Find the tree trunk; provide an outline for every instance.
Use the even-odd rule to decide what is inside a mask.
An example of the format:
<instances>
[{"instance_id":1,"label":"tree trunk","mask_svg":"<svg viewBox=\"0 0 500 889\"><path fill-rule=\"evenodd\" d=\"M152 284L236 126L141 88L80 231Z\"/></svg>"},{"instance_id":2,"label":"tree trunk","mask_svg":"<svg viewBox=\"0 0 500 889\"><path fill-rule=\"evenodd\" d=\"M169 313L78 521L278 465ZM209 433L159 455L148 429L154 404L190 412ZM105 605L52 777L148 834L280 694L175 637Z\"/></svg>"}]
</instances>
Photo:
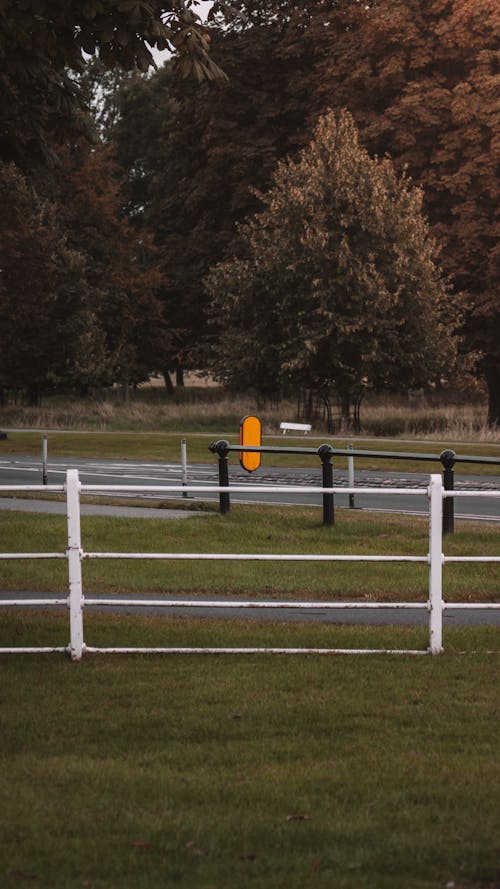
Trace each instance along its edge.
<instances>
[{"instance_id":1,"label":"tree trunk","mask_svg":"<svg viewBox=\"0 0 500 889\"><path fill-rule=\"evenodd\" d=\"M177 367L176 372L176 384L179 388L184 386L184 371L182 367Z\"/></svg>"},{"instance_id":2,"label":"tree trunk","mask_svg":"<svg viewBox=\"0 0 500 889\"><path fill-rule=\"evenodd\" d=\"M174 389L170 375L168 371L164 371L163 374L166 390L168 395L173 395L174 391Z\"/></svg>"},{"instance_id":3,"label":"tree trunk","mask_svg":"<svg viewBox=\"0 0 500 889\"><path fill-rule=\"evenodd\" d=\"M488 389L488 415L487 424L491 427L500 427L500 366L491 366L486 368L485 373Z\"/></svg>"},{"instance_id":4,"label":"tree trunk","mask_svg":"<svg viewBox=\"0 0 500 889\"><path fill-rule=\"evenodd\" d=\"M344 432L350 431L351 425L351 399L349 393L345 394L341 394L340 398L341 406L341 431Z\"/></svg>"},{"instance_id":5,"label":"tree trunk","mask_svg":"<svg viewBox=\"0 0 500 889\"><path fill-rule=\"evenodd\" d=\"M41 405L41 392L38 384L34 383L27 386L27 398L29 406L37 407Z\"/></svg>"}]
</instances>

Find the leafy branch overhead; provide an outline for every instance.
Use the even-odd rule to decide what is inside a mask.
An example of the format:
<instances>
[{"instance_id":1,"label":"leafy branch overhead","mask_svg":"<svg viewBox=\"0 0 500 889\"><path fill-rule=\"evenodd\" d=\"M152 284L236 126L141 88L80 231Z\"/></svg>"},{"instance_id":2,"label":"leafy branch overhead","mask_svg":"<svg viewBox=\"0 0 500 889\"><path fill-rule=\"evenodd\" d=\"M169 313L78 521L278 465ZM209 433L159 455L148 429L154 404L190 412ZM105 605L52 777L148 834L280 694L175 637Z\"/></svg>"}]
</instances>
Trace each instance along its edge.
<instances>
[{"instance_id":1,"label":"leafy branch overhead","mask_svg":"<svg viewBox=\"0 0 500 889\"><path fill-rule=\"evenodd\" d=\"M225 80L225 75L209 56L209 34L196 12L197 0L68 0L62 4L59 0L3 0L0 9L0 119L2 130L2 160L13 160L26 168L35 161L54 161L50 141L85 130L82 95L73 73L82 71L89 56L98 55L104 66L145 71L155 65L151 49L169 50L177 56L180 76L193 76L198 80Z\"/></svg>"}]
</instances>

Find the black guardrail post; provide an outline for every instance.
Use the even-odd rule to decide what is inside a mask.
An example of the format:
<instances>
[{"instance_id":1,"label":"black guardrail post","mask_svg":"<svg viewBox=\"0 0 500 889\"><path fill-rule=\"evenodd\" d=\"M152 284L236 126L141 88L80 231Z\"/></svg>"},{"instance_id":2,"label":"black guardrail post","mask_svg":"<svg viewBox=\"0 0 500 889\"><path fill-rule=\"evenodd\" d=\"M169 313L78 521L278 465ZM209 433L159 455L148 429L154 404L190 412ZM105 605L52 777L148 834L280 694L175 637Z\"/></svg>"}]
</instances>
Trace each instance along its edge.
<instances>
[{"instance_id":1,"label":"black guardrail post","mask_svg":"<svg viewBox=\"0 0 500 889\"><path fill-rule=\"evenodd\" d=\"M48 482L47 461L47 436L45 433L42 437L42 484L47 486Z\"/></svg>"},{"instance_id":2,"label":"black guardrail post","mask_svg":"<svg viewBox=\"0 0 500 889\"><path fill-rule=\"evenodd\" d=\"M446 491L454 491L454 466L457 454L452 450L448 449L439 454L443 467L443 486ZM443 509L443 534L452 534L454 531L454 497L444 498Z\"/></svg>"},{"instance_id":3,"label":"black guardrail post","mask_svg":"<svg viewBox=\"0 0 500 889\"><path fill-rule=\"evenodd\" d=\"M324 488L333 487L333 467L331 461L333 453L333 448L327 444L323 444L318 449L318 454L322 463L322 485ZM323 493L323 525L333 525L335 521L334 516L334 497L333 492L331 494Z\"/></svg>"},{"instance_id":4,"label":"black guardrail post","mask_svg":"<svg viewBox=\"0 0 500 889\"><path fill-rule=\"evenodd\" d=\"M348 467L348 483L349 487L354 487L354 457L349 455L347 459ZM354 510L355 506L355 497L354 493L349 493L349 508ZM348 450L351 451L353 450L353 445L348 443Z\"/></svg>"},{"instance_id":5,"label":"black guardrail post","mask_svg":"<svg viewBox=\"0 0 500 889\"><path fill-rule=\"evenodd\" d=\"M229 487L228 458L228 453L230 446L226 440L220 440L213 443L208 447L210 451L218 454L219 484L220 487ZM227 514L230 510L230 496L228 492L219 492L220 514Z\"/></svg>"}]
</instances>

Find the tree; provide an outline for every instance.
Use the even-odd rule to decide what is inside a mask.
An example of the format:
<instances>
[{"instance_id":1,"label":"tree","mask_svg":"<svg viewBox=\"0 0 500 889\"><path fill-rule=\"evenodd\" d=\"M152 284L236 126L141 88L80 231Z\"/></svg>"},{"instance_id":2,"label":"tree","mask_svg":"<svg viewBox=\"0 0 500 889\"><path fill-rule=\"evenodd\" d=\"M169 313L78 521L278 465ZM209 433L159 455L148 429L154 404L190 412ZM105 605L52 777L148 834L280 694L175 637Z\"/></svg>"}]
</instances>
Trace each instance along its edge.
<instances>
[{"instance_id":1,"label":"tree","mask_svg":"<svg viewBox=\"0 0 500 889\"><path fill-rule=\"evenodd\" d=\"M0 179L18 226L5 233L6 262L2 269L3 330L11 339L3 357L5 385L20 385L28 379L30 364L16 361L26 347L33 350L33 387L38 390L51 383L69 383L84 388L118 379L135 382L144 378L163 358L168 342L162 311L154 293L161 280L148 233L138 236L123 219L122 204L113 170L99 147L89 154L82 149L83 136L98 138L98 129L88 115L89 83L76 77L85 67L87 58L97 55L102 72L114 67L146 70L152 62L150 47L169 48L177 54L176 73L201 79L225 79L209 56L207 35L196 14L197 0L91 0L61 4L53 0L28 0L22 3L4 0L0 6ZM34 330L28 325L34 317L42 325L46 342L33 343ZM61 298L71 273L81 278L81 287L67 290L67 306ZM61 347L59 335L69 317L74 336ZM44 267L35 238L48 249L53 262ZM18 193L27 218L16 215L13 196ZM39 350L48 375L37 371L35 357ZM69 343L86 343L79 352L69 350ZM46 171L58 164L58 176ZM46 293L40 293L39 282L44 282ZM50 315L56 307L62 318ZM68 346L67 360L59 361ZM32 178L30 186L21 171ZM58 260L65 254L66 266ZM56 352L50 356L49 342Z\"/></svg>"},{"instance_id":2,"label":"tree","mask_svg":"<svg viewBox=\"0 0 500 889\"><path fill-rule=\"evenodd\" d=\"M82 98L78 83L71 72L82 72L87 57L97 54L106 67L120 66L125 69L147 70L154 63L150 48L170 49L177 54L180 75L193 75L199 79L220 79L224 76L209 56L207 33L196 14L197 0L89 0L83 3L78 0L27 0L21 3L16 0L3 0L0 9L0 128L2 135L1 160L15 162L26 170L39 163L55 162L52 144L82 133L86 128Z\"/></svg>"},{"instance_id":3,"label":"tree","mask_svg":"<svg viewBox=\"0 0 500 889\"><path fill-rule=\"evenodd\" d=\"M123 216L120 191L108 149L77 147L60 154L59 177L49 172L38 179L36 191L14 164L0 165L0 189L3 211L0 226L0 324L3 346L0 362L0 384L5 388L28 388L31 400L36 402L46 388L69 387L82 392L118 381L129 384L140 382L161 365L170 339L156 294L162 279L155 260L155 251L147 235L135 232ZM53 197L50 201L39 196L45 192Z\"/></svg>"},{"instance_id":4,"label":"tree","mask_svg":"<svg viewBox=\"0 0 500 889\"><path fill-rule=\"evenodd\" d=\"M403 176L398 178L389 160L372 159L361 146L351 115L329 112L318 122L311 145L300 153L298 160L279 163L272 188L260 198L265 208L240 228L240 257L217 265L208 276L207 287L213 301L213 313L225 319L213 365L217 376L225 382L269 394L281 383L318 388L333 385L340 396L344 426L349 426L351 401L361 386L385 389L422 385L452 371L456 359L458 311L448 305L446 284L436 264L436 245L422 216L422 194Z\"/></svg>"},{"instance_id":5,"label":"tree","mask_svg":"<svg viewBox=\"0 0 500 889\"><path fill-rule=\"evenodd\" d=\"M38 186L57 199L59 221L67 233L67 242L85 259L85 275L89 290L92 310L102 330L109 358L106 375L96 379L95 384L109 384L115 381L134 384L147 379L150 373L162 367L165 354L170 347L170 337L157 294L163 282L154 246L148 233L136 231L122 213L123 200L118 172L109 148L100 145L90 151L86 143L60 151L59 170L56 175L49 171L39 181Z\"/></svg>"},{"instance_id":6,"label":"tree","mask_svg":"<svg viewBox=\"0 0 500 889\"><path fill-rule=\"evenodd\" d=\"M221 88L179 80L169 65L150 78L137 77L125 82L118 98L119 115L111 136L119 160L127 174L128 211L135 222L154 234L168 282L162 293L166 314L175 336L170 366L200 367L207 345L206 309L208 300L201 283L211 266L229 254L236 231L235 225L259 207L252 188L268 189L277 161L305 144L310 137L308 120L313 111L309 88L318 60L331 50L331 34L317 24L314 39L304 36L305 5L273 3L243 9L250 23L237 24L231 32L212 35L212 58L229 75L229 82ZM343 30L343 13L339 7L332 24L333 12L328 12L332 29ZM324 2L306 4L325 23ZM306 25L311 28L309 10Z\"/></svg>"},{"instance_id":7,"label":"tree","mask_svg":"<svg viewBox=\"0 0 500 889\"><path fill-rule=\"evenodd\" d=\"M395 0L389 4L358 4L357 15L330 57L320 61L321 75L310 86L336 107L349 107L360 129L362 142L373 153L390 155L399 171L407 168L410 176L424 188L424 209L440 246L443 266L453 280L454 291L467 293L469 307L465 320L466 348L481 352L479 369L488 383L490 424L500 425L500 310L498 233L500 198L498 167L500 139L500 81L499 58L500 34L500 5L494 0Z\"/></svg>"},{"instance_id":8,"label":"tree","mask_svg":"<svg viewBox=\"0 0 500 889\"><path fill-rule=\"evenodd\" d=\"M147 160L134 181L137 199L140 188L150 188L144 203L160 244L165 244L165 263L178 270L171 294L177 306L183 301L201 308L190 317L203 319L205 303L198 286L201 270L231 254L235 222L258 209L249 186L267 189L275 162L305 144L317 119L327 106L350 109L360 131L362 143L372 154L389 155L400 173L405 169L424 190L424 210L442 250L441 259L456 294L467 292L469 308L464 318L465 348L483 353L479 369L488 382L490 423L500 423L500 324L498 282L498 210L500 199L497 165L500 140L498 49L500 38L500 7L497 0L399 0L389 3L361 3L351 0L300 3L276 0L233 0L232 6L242 13L230 32L217 35L212 42L212 57L230 74L229 87L208 92L205 87L188 93L181 84L160 88L160 77L154 78L143 100L151 111L144 129L149 147L137 155ZM133 116L128 127L129 145L132 141Z\"/></svg>"},{"instance_id":9,"label":"tree","mask_svg":"<svg viewBox=\"0 0 500 889\"><path fill-rule=\"evenodd\" d=\"M76 375L82 379L102 372L108 360L102 332L90 304L89 288L85 276L85 264L82 255L68 246L66 238L57 221L54 206L40 199L14 164L0 165L0 197L2 208L0 219L0 337L2 344L0 355L0 388L26 389L31 403L37 403L43 391Z\"/></svg>"}]
</instances>

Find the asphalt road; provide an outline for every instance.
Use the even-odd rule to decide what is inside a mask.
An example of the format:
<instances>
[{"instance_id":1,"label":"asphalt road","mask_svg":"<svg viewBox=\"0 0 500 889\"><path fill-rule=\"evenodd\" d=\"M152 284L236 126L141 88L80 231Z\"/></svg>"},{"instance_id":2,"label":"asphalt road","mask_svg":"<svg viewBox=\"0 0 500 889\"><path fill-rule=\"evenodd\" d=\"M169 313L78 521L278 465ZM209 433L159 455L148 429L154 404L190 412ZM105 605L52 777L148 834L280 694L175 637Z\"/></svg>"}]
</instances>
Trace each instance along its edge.
<instances>
[{"instance_id":1,"label":"asphalt road","mask_svg":"<svg viewBox=\"0 0 500 889\"><path fill-rule=\"evenodd\" d=\"M237 608L187 606L124 605L120 606L94 604L90 605L86 604L84 610L133 615L138 614L166 617L189 617L194 618L297 622L310 622L330 624L366 625L377 626L387 625L406 626L428 626L429 616L426 608L382 608L356 607L356 609L316 607L301 609L280 606L261 608L257 606ZM500 609L470 608L463 609L450 607L444 609L443 622L444 627L461 626L500 626ZM0 600L25 600L37 598L62 600L65 596L43 593L1 591ZM97 595L87 591L85 598L93 601L132 598L118 595ZM198 597L183 596L182 601L200 601ZM225 601L221 598L212 596L211 601ZM39 608L42 606L27 605L28 608ZM63 608L66 606L43 606L53 608ZM170 601L181 597L169 596Z\"/></svg>"},{"instance_id":2,"label":"asphalt road","mask_svg":"<svg viewBox=\"0 0 500 889\"><path fill-rule=\"evenodd\" d=\"M48 468L48 484L63 484L67 468L77 468L83 485L163 485L182 484L182 471L180 463L161 463L73 458L55 458L50 460ZM321 471L319 466L310 469L282 468L262 468L251 475L241 470L237 463L229 464L229 484L271 486L279 483L321 487ZM376 495L356 494L354 500L356 508L427 514L428 503L424 492L422 497L386 494L382 496ZM355 485L379 488L389 492L394 488L407 486L425 491L430 473L378 472L356 471ZM0 485L19 484L42 484L41 459L32 457L5 457L0 460ZM500 522L500 498L461 498L457 496L455 504L455 516ZM322 494L256 493L250 492L231 493L231 502L268 502L284 504L322 505ZM477 490L486 491L500 490L500 477L463 476L456 472L455 487L457 491ZM188 469L188 483L212 486L218 485L218 472L215 458L213 464L189 464ZM348 486L347 472L334 470L334 486ZM335 494L335 505L341 507L349 506L348 494ZM154 500L178 499L178 494L158 493L147 497ZM197 495L196 499L217 501L218 494ZM130 494L123 493L129 500Z\"/></svg>"}]
</instances>

